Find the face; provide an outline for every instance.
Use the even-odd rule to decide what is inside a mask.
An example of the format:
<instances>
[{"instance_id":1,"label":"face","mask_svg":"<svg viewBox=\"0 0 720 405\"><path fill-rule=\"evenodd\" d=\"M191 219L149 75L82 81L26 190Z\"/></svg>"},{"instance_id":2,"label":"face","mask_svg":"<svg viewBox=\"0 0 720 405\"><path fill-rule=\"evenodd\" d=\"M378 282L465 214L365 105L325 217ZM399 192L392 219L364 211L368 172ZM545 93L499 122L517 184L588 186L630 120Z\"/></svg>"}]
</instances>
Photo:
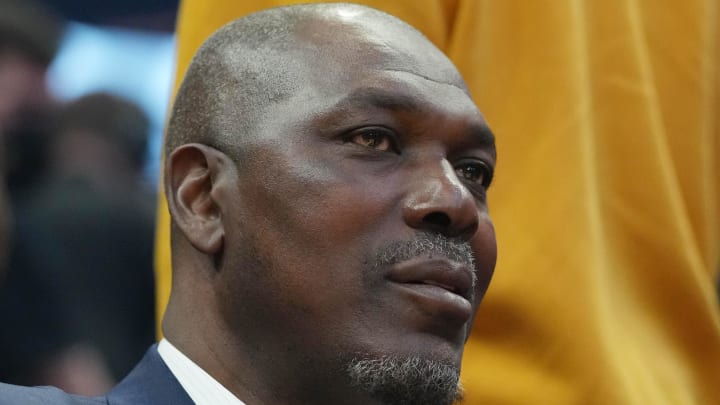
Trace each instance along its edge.
<instances>
[{"instance_id":1,"label":"face","mask_svg":"<svg viewBox=\"0 0 720 405\"><path fill-rule=\"evenodd\" d=\"M351 40L359 43L354 54L339 51L324 60L314 57L295 58L294 70L304 85L293 97L267 110L258 134L242 146L244 150L223 215L225 223L225 248L221 269L225 318L243 339L255 342L259 350L270 347L292 355L299 366L332 368L346 359L422 358L459 368L462 351L479 304L491 278L496 258L495 237L487 206L487 191L495 164L493 136L446 59L427 43L386 51L369 34L349 33L347 39L332 34L333 41ZM429 51L437 64L424 63ZM332 67L336 60L343 60L342 69Z\"/></svg>"},{"instance_id":2,"label":"face","mask_svg":"<svg viewBox=\"0 0 720 405\"><path fill-rule=\"evenodd\" d=\"M39 108L45 107L51 101L45 85L45 68L16 53L0 53L0 128L6 128L12 125L17 118L17 115L26 109Z\"/></svg>"}]
</instances>

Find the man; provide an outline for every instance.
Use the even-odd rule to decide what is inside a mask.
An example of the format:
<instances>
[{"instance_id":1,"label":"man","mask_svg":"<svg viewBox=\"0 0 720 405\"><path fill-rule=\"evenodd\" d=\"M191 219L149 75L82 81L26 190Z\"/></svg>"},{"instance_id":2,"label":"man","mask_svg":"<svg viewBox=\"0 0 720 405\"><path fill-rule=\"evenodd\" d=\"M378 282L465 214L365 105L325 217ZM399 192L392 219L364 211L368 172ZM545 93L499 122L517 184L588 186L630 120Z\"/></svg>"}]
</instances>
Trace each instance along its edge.
<instances>
[{"instance_id":1,"label":"man","mask_svg":"<svg viewBox=\"0 0 720 405\"><path fill-rule=\"evenodd\" d=\"M449 60L417 31L391 16L362 6L335 4L278 8L245 17L221 29L204 44L191 64L175 102L167 134L165 184L172 219L173 289L163 325L166 340L151 349L137 368L105 398L79 399L54 391L2 386L0 402L33 396L39 402L133 404L387 404L450 404L462 397L458 379L463 347L495 266L496 242L485 199L495 165L494 137L471 99L461 77Z\"/></svg>"}]
</instances>

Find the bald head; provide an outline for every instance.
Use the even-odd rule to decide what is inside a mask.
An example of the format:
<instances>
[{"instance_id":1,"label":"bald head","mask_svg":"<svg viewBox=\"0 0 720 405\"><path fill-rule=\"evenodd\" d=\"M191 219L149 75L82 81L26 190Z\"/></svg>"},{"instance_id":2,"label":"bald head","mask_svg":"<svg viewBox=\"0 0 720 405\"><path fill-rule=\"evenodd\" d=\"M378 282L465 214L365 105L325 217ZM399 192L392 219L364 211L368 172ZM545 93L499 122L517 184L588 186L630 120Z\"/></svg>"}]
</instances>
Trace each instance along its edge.
<instances>
[{"instance_id":1,"label":"bald head","mask_svg":"<svg viewBox=\"0 0 720 405\"><path fill-rule=\"evenodd\" d=\"M238 159L242 151L241 145L243 138L253 134L257 126L265 117L268 106L287 100L298 93L308 81L327 80L329 76L343 81L345 75L353 75L351 67L360 63L401 71L416 71L423 67L432 66L432 70L415 72L441 82L451 82L465 89L465 84L449 60L428 41L421 33L399 19L375 9L353 4L336 3L332 4L312 4L274 8L246 16L227 24L212 35L201 47L192 60L177 95L168 128L166 143L166 155L182 144L196 142L215 147ZM389 53L394 59L389 65L383 66L382 57ZM403 41L392 41L400 37Z\"/></svg>"}]
</instances>

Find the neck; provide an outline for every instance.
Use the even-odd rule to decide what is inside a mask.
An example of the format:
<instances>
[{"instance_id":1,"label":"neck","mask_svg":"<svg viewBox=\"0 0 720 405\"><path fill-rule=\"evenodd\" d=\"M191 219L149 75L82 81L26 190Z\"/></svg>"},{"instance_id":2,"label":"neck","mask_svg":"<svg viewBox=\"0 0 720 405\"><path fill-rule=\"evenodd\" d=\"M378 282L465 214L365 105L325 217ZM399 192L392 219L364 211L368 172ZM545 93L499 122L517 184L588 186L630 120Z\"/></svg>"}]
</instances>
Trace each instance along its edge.
<instances>
[{"instance_id":1,"label":"neck","mask_svg":"<svg viewBox=\"0 0 720 405\"><path fill-rule=\"evenodd\" d=\"M189 358L247 405L321 405L325 404L372 405L381 405L381 403L351 387L342 366L325 364L321 364L313 358L312 353L305 353L298 355L288 354L278 350L270 350L266 345L251 346L237 342L237 336L212 332L213 322L195 323L193 327L182 328L168 321L174 312L169 308L164 324L164 333L168 340Z\"/></svg>"}]
</instances>

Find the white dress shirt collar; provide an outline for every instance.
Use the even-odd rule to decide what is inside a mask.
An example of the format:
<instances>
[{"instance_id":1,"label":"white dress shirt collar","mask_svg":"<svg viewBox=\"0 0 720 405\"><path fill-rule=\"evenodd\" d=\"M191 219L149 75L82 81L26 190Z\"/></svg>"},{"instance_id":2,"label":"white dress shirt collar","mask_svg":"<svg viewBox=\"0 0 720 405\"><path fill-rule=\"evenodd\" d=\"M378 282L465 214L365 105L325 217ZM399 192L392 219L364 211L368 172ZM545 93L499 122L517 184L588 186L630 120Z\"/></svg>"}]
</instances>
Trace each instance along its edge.
<instances>
[{"instance_id":1,"label":"white dress shirt collar","mask_svg":"<svg viewBox=\"0 0 720 405\"><path fill-rule=\"evenodd\" d=\"M158 345L158 353L189 396L196 405L246 405L211 376L180 351L166 339L162 339Z\"/></svg>"}]
</instances>

